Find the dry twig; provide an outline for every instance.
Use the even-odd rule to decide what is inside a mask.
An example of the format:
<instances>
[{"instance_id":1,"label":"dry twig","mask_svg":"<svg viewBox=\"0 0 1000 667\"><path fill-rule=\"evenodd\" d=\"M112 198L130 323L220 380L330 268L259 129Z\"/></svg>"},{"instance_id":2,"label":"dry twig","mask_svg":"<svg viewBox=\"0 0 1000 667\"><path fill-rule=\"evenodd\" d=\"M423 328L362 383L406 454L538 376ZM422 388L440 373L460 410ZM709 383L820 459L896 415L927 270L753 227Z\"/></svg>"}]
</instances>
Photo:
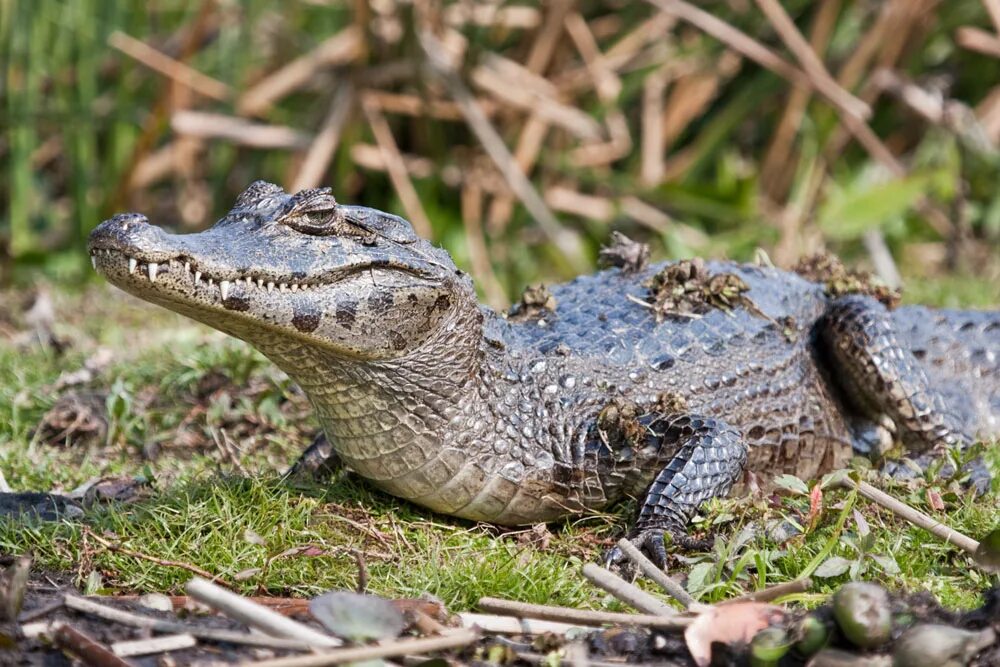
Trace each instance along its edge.
<instances>
[{"instance_id":1,"label":"dry twig","mask_svg":"<svg viewBox=\"0 0 1000 667\"><path fill-rule=\"evenodd\" d=\"M755 0L788 48L795 56L811 81L813 87L829 99L838 109L863 121L871 116L870 106L840 86L828 72L825 66L812 47L801 34L794 23L778 0Z\"/></svg>"},{"instance_id":2,"label":"dry twig","mask_svg":"<svg viewBox=\"0 0 1000 667\"><path fill-rule=\"evenodd\" d=\"M228 588L234 588L233 584L225 580L219 575L214 575L201 568L189 563L169 560L160 558L132 550L111 542L98 534L85 525L82 529L84 536L89 537L110 551L145 560L166 567L175 567L186 570Z\"/></svg>"},{"instance_id":3,"label":"dry twig","mask_svg":"<svg viewBox=\"0 0 1000 667\"><path fill-rule=\"evenodd\" d=\"M461 193L461 209L463 222L466 232L466 243L472 269L476 282L483 287L488 303L495 308L502 309L508 306L509 302L491 264L482 224L483 210L483 191L476 180L468 179L463 185Z\"/></svg>"},{"instance_id":4,"label":"dry twig","mask_svg":"<svg viewBox=\"0 0 1000 667\"><path fill-rule=\"evenodd\" d=\"M525 63L527 70L535 74L543 74L549 66L556 47L559 43L559 37L565 16L574 4L574 0L554 0L548 3L544 21L536 36ZM532 113L523 126L514 153L514 159L524 173L529 174L537 161L544 141L549 129L549 124L537 113ZM496 196L491 204L488 216L489 224L494 227L503 227L512 216L514 199L510 194Z\"/></svg>"},{"instance_id":5,"label":"dry twig","mask_svg":"<svg viewBox=\"0 0 1000 667\"><path fill-rule=\"evenodd\" d=\"M348 662L352 663L404 655L418 655L465 646L474 643L479 637L478 633L469 629L458 629L441 636L417 639L402 639L369 646L335 649L312 655L271 659L253 663L253 667L320 667Z\"/></svg>"},{"instance_id":6,"label":"dry twig","mask_svg":"<svg viewBox=\"0 0 1000 667\"><path fill-rule=\"evenodd\" d=\"M996 31L1000 33L1000 0L982 0L982 3L987 11Z\"/></svg>"},{"instance_id":7,"label":"dry twig","mask_svg":"<svg viewBox=\"0 0 1000 667\"><path fill-rule=\"evenodd\" d=\"M681 629L689 626L693 618L685 616L667 616L644 614L633 614L595 611L555 606L524 603L489 597L479 599L478 606L483 611L514 616L520 618L532 618L567 623L579 623L587 625L621 624L666 629Z\"/></svg>"},{"instance_id":8,"label":"dry twig","mask_svg":"<svg viewBox=\"0 0 1000 667\"><path fill-rule=\"evenodd\" d=\"M362 97L361 105L382 155L384 163L395 190L401 201L409 219L417 233L424 238L430 238L432 234L432 226L409 176L390 127L382 114L373 98Z\"/></svg>"},{"instance_id":9,"label":"dry twig","mask_svg":"<svg viewBox=\"0 0 1000 667\"><path fill-rule=\"evenodd\" d=\"M194 577L186 585L186 591L193 598L202 603L220 611L227 616L272 636L305 642L312 646L326 648L339 646L343 643L339 639L313 629L266 607L257 604L244 597L215 585L205 579Z\"/></svg>"},{"instance_id":10,"label":"dry twig","mask_svg":"<svg viewBox=\"0 0 1000 667\"><path fill-rule=\"evenodd\" d=\"M708 606L699 603L678 584L669 577L654 563L650 560L625 537L618 541L618 548L648 577L658 584L666 592L685 608L694 611L699 611Z\"/></svg>"},{"instance_id":11,"label":"dry twig","mask_svg":"<svg viewBox=\"0 0 1000 667\"><path fill-rule=\"evenodd\" d=\"M582 573L590 582L609 593L623 602L645 613L663 616L675 616L677 612L651 595L624 580L608 570L593 563L586 563L582 569Z\"/></svg>"},{"instance_id":12,"label":"dry twig","mask_svg":"<svg viewBox=\"0 0 1000 667\"><path fill-rule=\"evenodd\" d=\"M76 595L66 595L65 606L76 611L133 627L144 628L152 631L176 634L187 633L201 639L245 645L279 649L306 650L313 648L311 644L298 640L291 640L254 633L218 629L172 621L166 621L113 608Z\"/></svg>"},{"instance_id":13,"label":"dry twig","mask_svg":"<svg viewBox=\"0 0 1000 667\"><path fill-rule=\"evenodd\" d=\"M502 615L462 612L457 615L461 620L463 627L475 627L489 634L536 635L547 633L562 635L573 629L581 627L595 631L596 626L576 623L570 623Z\"/></svg>"},{"instance_id":14,"label":"dry twig","mask_svg":"<svg viewBox=\"0 0 1000 667\"><path fill-rule=\"evenodd\" d=\"M963 48L996 58L1000 58L1000 39L996 35L975 27L969 26L963 26L956 31L955 38L956 44Z\"/></svg>"},{"instance_id":15,"label":"dry twig","mask_svg":"<svg viewBox=\"0 0 1000 667\"><path fill-rule=\"evenodd\" d=\"M177 83L204 96L221 101L228 101L234 92L228 85L198 71L186 64L168 56L142 41L117 30L108 35L108 44L150 68L166 76Z\"/></svg>"},{"instance_id":16,"label":"dry twig","mask_svg":"<svg viewBox=\"0 0 1000 667\"><path fill-rule=\"evenodd\" d=\"M937 521L928 515L890 496L884 492L865 482L856 482L849 478L844 478L840 484L846 488L856 489L861 495L896 514L907 521L924 529L945 541L953 544L971 555L975 554L979 546L979 542L965 535L960 532Z\"/></svg>"},{"instance_id":17,"label":"dry twig","mask_svg":"<svg viewBox=\"0 0 1000 667\"><path fill-rule=\"evenodd\" d=\"M346 63L357 58L361 50L362 42L360 32L356 26L349 26L323 42L310 52L294 60L251 87L241 95L237 103L237 108L240 113L259 116L277 101L305 85L323 68Z\"/></svg>"},{"instance_id":18,"label":"dry twig","mask_svg":"<svg viewBox=\"0 0 1000 667\"><path fill-rule=\"evenodd\" d=\"M53 639L55 644L63 650L73 654L85 664L94 667L132 667L129 663L114 653L105 646L67 623L63 623L56 629Z\"/></svg>"},{"instance_id":19,"label":"dry twig","mask_svg":"<svg viewBox=\"0 0 1000 667\"><path fill-rule=\"evenodd\" d=\"M512 190L532 215L539 226L560 251L574 270L581 272L587 269L579 237L563 228L538 194L533 185L514 160L499 134L492 126L470 92L457 77L451 64L443 57L444 50L437 38L427 32L421 32L419 37L427 61L435 72L442 78L453 98L460 106L468 124L486 151L510 185Z\"/></svg>"},{"instance_id":20,"label":"dry twig","mask_svg":"<svg viewBox=\"0 0 1000 667\"><path fill-rule=\"evenodd\" d=\"M350 83L345 82L337 90L331 102L330 108L319 131L313 139L293 181L290 188L292 192L321 185L327 170L340 142L343 129L353 110L355 99L354 90Z\"/></svg>"},{"instance_id":21,"label":"dry twig","mask_svg":"<svg viewBox=\"0 0 1000 667\"><path fill-rule=\"evenodd\" d=\"M300 149L309 148L313 137L290 127L255 123L239 117L222 114L192 111L180 111L171 116L171 126L176 134L206 139L222 139L238 144L259 148L284 149Z\"/></svg>"},{"instance_id":22,"label":"dry twig","mask_svg":"<svg viewBox=\"0 0 1000 667\"><path fill-rule=\"evenodd\" d=\"M110 645L111 652L120 657L124 657L156 654L193 647L198 643L193 635L186 633L182 633L142 639L116 642Z\"/></svg>"},{"instance_id":23,"label":"dry twig","mask_svg":"<svg viewBox=\"0 0 1000 667\"><path fill-rule=\"evenodd\" d=\"M789 159L792 152L792 148L807 107L812 91L801 88L792 88L786 105L772 137L761 166L761 183L772 199L782 200L798 161ZM837 15L841 7L841 0L823 0L811 26L809 46L817 54L824 53L835 28ZM788 230L785 234L797 231ZM789 243L783 238L784 244Z\"/></svg>"}]
</instances>

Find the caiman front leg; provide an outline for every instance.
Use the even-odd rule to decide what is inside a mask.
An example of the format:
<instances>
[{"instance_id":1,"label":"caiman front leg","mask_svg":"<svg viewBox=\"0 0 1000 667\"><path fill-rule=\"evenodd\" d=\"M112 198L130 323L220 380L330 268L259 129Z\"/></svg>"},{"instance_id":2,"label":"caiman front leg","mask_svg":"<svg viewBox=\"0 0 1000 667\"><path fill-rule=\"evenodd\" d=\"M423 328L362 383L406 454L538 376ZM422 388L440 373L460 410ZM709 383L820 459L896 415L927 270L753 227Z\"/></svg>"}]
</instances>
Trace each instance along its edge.
<instances>
[{"instance_id":1,"label":"caiman front leg","mask_svg":"<svg viewBox=\"0 0 1000 667\"><path fill-rule=\"evenodd\" d=\"M627 537L631 542L651 556L652 560L661 568L666 566L665 534L669 533L677 544L691 546L697 545L687 533L687 525L701 504L712 498L724 496L741 475L747 460L747 447L740 432L721 420L697 415L672 415L656 417L645 426L645 449L656 451L660 460L666 459L666 463L649 486L638 512L637 518ZM605 556L608 565L620 565L626 560L624 555L616 546Z\"/></svg>"},{"instance_id":2,"label":"caiman front leg","mask_svg":"<svg viewBox=\"0 0 1000 667\"><path fill-rule=\"evenodd\" d=\"M872 297L852 295L835 300L819 324L820 340L830 361L834 378L846 394L847 400L866 417L877 423L883 415L890 417L896 426L897 435L908 448L918 453L932 451L939 453L944 447L972 440L950 411L943 396L933 388L924 370L911 352L899 343L894 324L887 309Z\"/></svg>"},{"instance_id":3,"label":"caiman front leg","mask_svg":"<svg viewBox=\"0 0 1000 667\"><path fill-rule=\"evenodd\" d=\"M329 479L345 467L343 462L330 443L322 429L315 437L312 443L300 456L284 475L284 479L307 479L311 481L321 481Z\"/></svg>"}]
</instances>

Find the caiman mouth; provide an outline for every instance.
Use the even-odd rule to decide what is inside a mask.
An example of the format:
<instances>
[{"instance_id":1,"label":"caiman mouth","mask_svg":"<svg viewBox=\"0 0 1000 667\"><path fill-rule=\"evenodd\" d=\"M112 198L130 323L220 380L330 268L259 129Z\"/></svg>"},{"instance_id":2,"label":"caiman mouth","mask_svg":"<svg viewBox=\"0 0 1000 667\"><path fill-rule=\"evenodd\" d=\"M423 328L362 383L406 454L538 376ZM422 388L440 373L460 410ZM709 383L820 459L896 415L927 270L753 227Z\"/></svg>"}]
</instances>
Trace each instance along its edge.
<instances>
[{"instance_id":1,"label":"caiman mouth","mask_svg":"<svg viewBox=\"0 0 1000 667\"><path fill-rule=\"evenodd\" d=\"M153 261L115 249L105 248L90 248L92 267L106 276L127 274L132 282L137 283L145 279L151 286L166 273L172 278L182 274L189 279L192 288L205 290L204 296L218 296L219 301L225 301L234 287L284 292L306 291L337 281L333 280L325 282L305 281L270 275L262 275L251 272L244 274L214 270L201 266L195 259L182 255ZM341 273L336 278L342 278L349 274L365 270L366 266L359 266Z\"/></svg>"}]
</instances>

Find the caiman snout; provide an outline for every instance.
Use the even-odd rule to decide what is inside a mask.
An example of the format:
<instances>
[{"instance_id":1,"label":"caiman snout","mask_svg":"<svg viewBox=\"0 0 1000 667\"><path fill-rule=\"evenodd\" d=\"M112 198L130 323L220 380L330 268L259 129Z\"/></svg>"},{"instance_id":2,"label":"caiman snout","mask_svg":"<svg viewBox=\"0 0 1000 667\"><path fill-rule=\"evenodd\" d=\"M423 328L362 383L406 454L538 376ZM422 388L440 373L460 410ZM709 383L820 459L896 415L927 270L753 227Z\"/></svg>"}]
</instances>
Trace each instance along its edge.
<instances>
[{"instance_id":1,"label":"caiman snout","mask_svg":"<svg viewBox=\"0 0 1000 667\"><path fill-rule=\"evenodd\" d=\"M112 250L133 255L162 251L166 243L166 234L160 228L150 224L147 217L138 213L125 213L116 215L97 226L90 234L88 248L91 254L99 250Z\"/></svg>"}]
</instances>

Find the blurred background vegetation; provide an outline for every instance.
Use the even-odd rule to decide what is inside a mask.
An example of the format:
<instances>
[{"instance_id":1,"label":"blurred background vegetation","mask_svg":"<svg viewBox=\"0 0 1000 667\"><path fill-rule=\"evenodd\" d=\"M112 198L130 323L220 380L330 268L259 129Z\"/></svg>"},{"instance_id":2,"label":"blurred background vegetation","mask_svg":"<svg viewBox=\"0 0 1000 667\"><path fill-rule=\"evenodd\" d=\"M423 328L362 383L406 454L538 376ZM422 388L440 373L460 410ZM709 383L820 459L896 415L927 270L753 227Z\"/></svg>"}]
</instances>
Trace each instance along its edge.
<instances>
[{"instance_id":1,"label":"blurred background vegetation","mask_svg":"<svg viewBox=\"0 0 1000 667\"><path fill-rule=\"evenodd\" d=\"M203 228L224 214L242 188L260 177L293 189L329 184L338 200L400 212L474 274L485 300L502 307L529 281L562 279L589 268L612 228L651 242L658 257L704 255L751 259L759 247L777 264L790 265L801 255L829 249L894 281L899 271L911 296L944 304L995 305L1000 299L1000 197L997 144L1000 139L1000 0L709 0L692 5L679 0L551 0L546 3L294 0L153 0L143 3L96 0L0 0L0 204L0 282L24 286L43 280L68 285L91 279L84 240L96 223L120 210L140 210L158 224L185 232Z\"/></svg>"}]
</instances>

